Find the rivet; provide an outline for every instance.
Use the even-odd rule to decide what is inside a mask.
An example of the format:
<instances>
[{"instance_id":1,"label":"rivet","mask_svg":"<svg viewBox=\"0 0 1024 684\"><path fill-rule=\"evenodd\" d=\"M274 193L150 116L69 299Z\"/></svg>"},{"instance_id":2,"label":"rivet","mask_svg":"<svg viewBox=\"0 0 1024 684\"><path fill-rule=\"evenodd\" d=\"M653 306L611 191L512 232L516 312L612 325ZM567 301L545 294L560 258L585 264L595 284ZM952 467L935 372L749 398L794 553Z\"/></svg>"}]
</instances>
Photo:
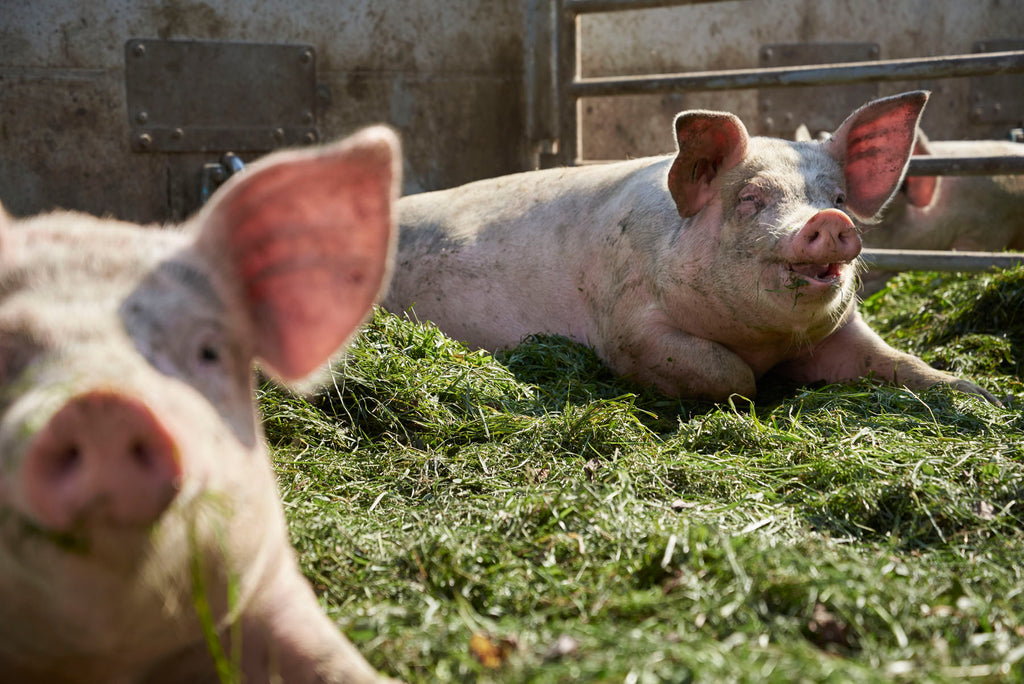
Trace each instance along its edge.
<instances>
[{"instance_id":1,"label":"rivet","mask_svg":"<svg viewBox=\"0 0 1024 684\"><path fill-rule=\"evenodd\" d=\"M174 129L171 134L171 138L176 141L182 140L184 136L184 133L183 129L179 127Z\"/></svg>"},{"instance_id":2,"label":"rivet","mask_svg":"<svg viewBox=\"0 0 1024 684\"><path fill-rule=\"evenodd\" d=\"M309 131L304 134L303 139L307 144L317 143L317 134L313 131Z\"/></svg>"},{"instance_id":3,"label":"rivet","mask_svg":"<svg viewBox=\"0 0 1024 684\"><path fill-rule=\"evenodd\" d=\"M279 142L284 140L285 133L284 128L275 128L272 134L274 139Z\"/></svg>"},{"instance_id":4,"label":"rivet","mask_svg":"<svg viewBox=\"0 0 1024 684\"><path fill-rule=\"evenodd\" d=\"M775 125L773 117L764 117L763 124L766 130L774 130Z\"/></svg>"},{"instance_id":5,"label":"rivet","mask_svg":"<svg viewBox=\"0 0 1024 684\"><path fill-rule=\"evenodd\" d=\"M308 125L314 122L314 114L310 111L305 111L302 116L302 120L303 124Z\"/></svg>"},{"instance_id":6,"label":"rivet","mask_svg":"<svg viewBox=\"0 0 1024 684\"><path fill-rule=\"evenodd\" d=\"M314 56L312 50L306 49L301 53L300 58L301 63L308 64L312 62Z\"/></svg>"},{"instance_id":7,"label":"rivet","mask_svg":"<svg viewBox=\"0 0 1024 684\"><path fill-rule=\"evenodd\" d=\"M135 43L132 48L132 54L136 57L143 57L146 53L146 48L144 44L140 43Z\"/></svg>"},{"instance_id":8,"label":"rivet","mask_svg":"<svg viewBox=\"0 0 1024 684\"><path fill-rule=\"evenodd\" d=\"M145 124L148 120L148 112L144 111L137 112L136 119L137 123L141 124Z\"/></svg>"},{"instance_id":9,"label":"rivet","mask_svg":"<svg viewBox=\"0 0 1024 684\"><path fill-rule=\"evenodd\" d=\"M148 149L152 145L153 141L152 136L147 133L141 133L137 138L137 143L141 149Z\"/></svg>"},{"instance_id":10,"label":"rivet","mask_svg":"<svg viewBox=\"0 0 1024 684\"><path fill-rule=\"evenodd\" d=\"M762 51L762 55L765 60L772 60L774 53L771 48L764 48Z\"/></svg>"}]
</instances>

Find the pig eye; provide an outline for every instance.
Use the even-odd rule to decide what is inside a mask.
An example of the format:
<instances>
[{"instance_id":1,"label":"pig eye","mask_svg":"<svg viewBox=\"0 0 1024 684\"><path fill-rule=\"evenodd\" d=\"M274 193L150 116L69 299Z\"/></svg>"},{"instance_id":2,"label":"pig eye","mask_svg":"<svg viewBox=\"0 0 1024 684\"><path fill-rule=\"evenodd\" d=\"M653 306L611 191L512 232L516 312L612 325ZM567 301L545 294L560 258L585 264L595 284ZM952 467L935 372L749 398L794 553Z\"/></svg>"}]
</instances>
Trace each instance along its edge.
<instances>
[{"instance_id":1,"label":"pig eye","mask_svg":"<svg viewBox=\"0 0 1024 684\"><path fill-rule=\"evenodd\" d=\"M193 362L198 369L208 370L223 363L225 359L225 339L215 330L207 329L196 338L193 350Z\"/></svg>"},{"instance_id":2,"label":"pig eye","mask_svg":"<svg viewBox=\"0 0 1024 684\"><path fill-rule=\"evenodd\" d=\"M198 360L204 364L211 364L220 362L221 354L219 348L211 344L204 344L200 346L198 353Z\"/></svg>"},{"instance_id":3,"label":"pig eye","mask_svg":"<svg viewBox=\"0 0 1024 684\"><path fill-rule=\"evenodd\" d=\"M763 193L758 191L756 187L752 185L747 185L740 193L738 199L740 206L741 213L745 215L751 215L761 210L765 206Z\"/></svg>"},{"instance_id":4,"label":"pig eye","mask_svg":"<svg viewBox=\"0 0 1024 684\"><path fill-rule=\"evenodd\" d=\"M845 204L845 193L839 192L836 196L833 204L837 207L843 207Z\"/></svg>"}]
</instances>

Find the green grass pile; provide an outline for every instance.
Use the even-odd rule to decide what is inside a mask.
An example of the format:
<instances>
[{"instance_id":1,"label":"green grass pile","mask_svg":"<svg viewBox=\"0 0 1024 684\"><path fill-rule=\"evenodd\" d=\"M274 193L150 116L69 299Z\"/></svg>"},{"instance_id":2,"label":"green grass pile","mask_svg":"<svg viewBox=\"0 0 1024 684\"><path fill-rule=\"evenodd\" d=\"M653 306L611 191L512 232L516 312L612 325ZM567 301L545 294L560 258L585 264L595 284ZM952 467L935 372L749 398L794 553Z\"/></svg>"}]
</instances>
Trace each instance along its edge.
<instances>
[{"instance_id":1,"label":"green grass pile","mask_svg":"<svg viewBox=\"0 0 1024 684\"><path fill-rule=\"evenodd\" d=\"M320 392L301 398L266 385L259 396L299 560L333 618L377 668L408 681L558 682L573 681L1022 681L1024 661L1024 391L1024 268L990 276L904 274L863 305L866 317L891 343L979 383L1004 400L1003 408L940 387L917 393L872 382L818 387L766 386L758 400L716 404L673 400L615 379L589 349L558 338L538 337L496 357L468 349L432 328L379 311Z\"/></svg>"}]
</instances>

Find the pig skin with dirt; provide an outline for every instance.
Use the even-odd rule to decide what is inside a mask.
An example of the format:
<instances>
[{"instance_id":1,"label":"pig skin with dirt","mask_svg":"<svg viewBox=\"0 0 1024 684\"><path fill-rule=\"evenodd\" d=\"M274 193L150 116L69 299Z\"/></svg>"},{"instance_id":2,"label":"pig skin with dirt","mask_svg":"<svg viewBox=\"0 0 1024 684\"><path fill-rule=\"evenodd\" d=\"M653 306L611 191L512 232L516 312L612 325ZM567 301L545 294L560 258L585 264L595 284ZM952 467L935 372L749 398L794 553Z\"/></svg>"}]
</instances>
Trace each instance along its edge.
<instances>
[{"instance_id":1,"label":"pig skin with dirt","mask_svg":"<svg viewBox=\"0 0 1024 684\"><path fill-rule=\"evenodd\" d=\"M389 128L373 127L323 149L277 152L231 179L198 216L179 229L149 228L63 211L17 221L0 210L0 680L14 682L147 684L220 681L199 615L204 603L227 662L237 666L244 682L329 683L382 681L376 672L323 613L290 548L282 508L253 403L253 360L282 381L299 381L321 367L363 321L387 280L393 255L394 211L400 165L398 141Z\"/></svg>"},{"instance_id":2,"label":"pig skin with dirt","mask_svg":"<svg viewBox=\"0 0 1024 684\"><path fill-rule=\"evenodd\" d=\"M940 382L995 400L977 385L934 369L917 358L889 347L858 315L855 296L856 260L862 247L856 223L871 223L902 182L927 92L917 91L870 102L850 115L827 142L793 142L749 135L739 118L725 112L685 111L675 118L677 154L615 163L529 172L475 182L458 188L404 197L398 204L400 235L395 274L384 306L435 323L444 333L489 351L514 346L529 334L559 334L589 345L616 373L678 397L724 400L732 394L754 397L758 380L770 370L802 383L846 381L870 375L918 390Z\"/></svg>"}]
</instances>

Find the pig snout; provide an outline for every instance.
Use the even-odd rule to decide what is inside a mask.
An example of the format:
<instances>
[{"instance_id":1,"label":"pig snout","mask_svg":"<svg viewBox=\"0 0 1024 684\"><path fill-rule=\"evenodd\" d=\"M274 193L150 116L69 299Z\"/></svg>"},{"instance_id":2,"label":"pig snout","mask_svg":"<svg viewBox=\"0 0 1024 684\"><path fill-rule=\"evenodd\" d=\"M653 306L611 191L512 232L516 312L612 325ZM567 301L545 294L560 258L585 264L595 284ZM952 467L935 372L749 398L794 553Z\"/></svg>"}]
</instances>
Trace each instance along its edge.
<instances>
[{"instance_id":1,"label":"pig snout","mask_svg":"<svg viewBox=\"0 0 1024 684\"><path fill-rule=\"evenodd\" d=\"M138 399L107 391L92 391L73 398L63 405L40 430L29 447L22 470L30 517L44 528L55 531L66 531L84 520L116 526L145 525L155 522L175 497L180 486L182 474L176 442L148 407Z\"/></svg>"},{"instance_id":2,"label":"pig snout","mask_svg":"<svg viewBox=\"0 0 1024 684\"><path fill-rule=\"evenodd\" d=\"M831 280L839 275L841 265L853 261L860 253L862 244L855 226L850 218L844 213L836 209L826 209L814 214L793 237L789 247L791 267L796 272L818 280Z\"/></svg>"}]
</instances>

